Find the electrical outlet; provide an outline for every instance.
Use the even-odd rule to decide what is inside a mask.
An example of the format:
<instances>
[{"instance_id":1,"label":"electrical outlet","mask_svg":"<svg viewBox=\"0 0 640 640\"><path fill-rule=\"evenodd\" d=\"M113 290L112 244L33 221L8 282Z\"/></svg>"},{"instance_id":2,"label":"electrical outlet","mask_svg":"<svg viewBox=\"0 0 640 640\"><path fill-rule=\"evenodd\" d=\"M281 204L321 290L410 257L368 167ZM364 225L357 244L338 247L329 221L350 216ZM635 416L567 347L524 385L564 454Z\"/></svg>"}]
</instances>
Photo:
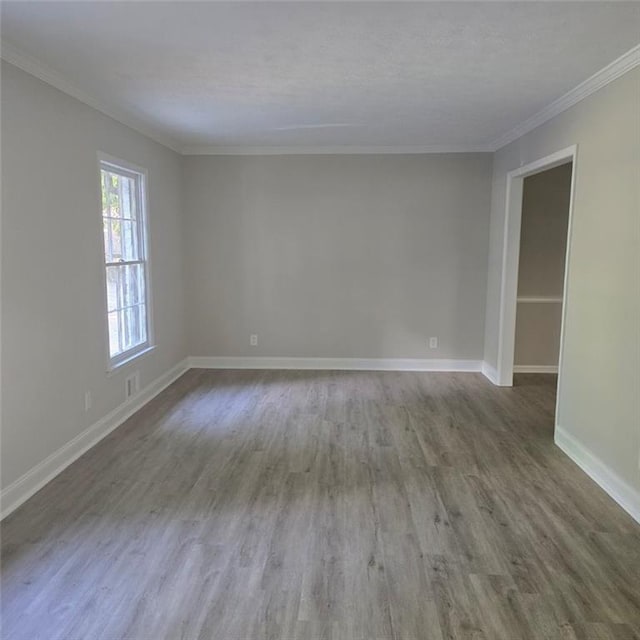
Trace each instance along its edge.
<instances>
[{"instance_id":1,"label":"electrical outlet","mask_svg":"<svg viewBox=\"0 0 640 640\"><path fill-rule=\"evenodd\" d=\"M139 372L136 371L125 379L125 401L129 400L137 394L139 390Z\"/></svg>"},{"instance_id":2,"label":"electrical outlet","mask_svg":"<svg viewBox=\"0 0 640 640\"><path fill-rule=\"evenodd\" d=\"M253 346L257 346L258 344L258 335L256 334L251 334L250 337L250 345Z\"/></svg>"},{"instance_id":3,"label":"electrical outlet","mask_svg":"<svg viewBox=\"0 0 640 640\"><path fill-rule=\"evenodd\" d=\"M432 349L437 349L438 347L438 338L436 337L430 337L429 340L429 348Z\"/></svg>"},{"instance_id":4,"label":"electrical outlet","mask_svg":"<svg viewBox=\"0 0 640 640\"><path fill-rule=\"evenodd\" d=\"M88 412L92 407L92 396L91 391L85 391L84 398L84 406L85 412Z\"/></svg>"}]
</instances>

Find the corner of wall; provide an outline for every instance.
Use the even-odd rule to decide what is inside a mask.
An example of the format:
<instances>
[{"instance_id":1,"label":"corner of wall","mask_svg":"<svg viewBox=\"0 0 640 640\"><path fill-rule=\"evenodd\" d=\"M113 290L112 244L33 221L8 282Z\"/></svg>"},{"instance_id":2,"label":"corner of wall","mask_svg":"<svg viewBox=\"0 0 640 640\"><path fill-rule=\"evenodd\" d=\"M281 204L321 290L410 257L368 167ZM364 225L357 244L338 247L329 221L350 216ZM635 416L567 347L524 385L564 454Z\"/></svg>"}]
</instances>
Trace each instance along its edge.
<instances>
[{"instance_id":1,"label":"corner of wall","mask_svg":"<svg viewBox=\"0 0 640 640\"><path fill-rule=\"evenodd\" d=\"M482 362L481 370L482 374L494 385L498 386L498 374L496 368L486 361Z\"/></svg>"}]
</instances>

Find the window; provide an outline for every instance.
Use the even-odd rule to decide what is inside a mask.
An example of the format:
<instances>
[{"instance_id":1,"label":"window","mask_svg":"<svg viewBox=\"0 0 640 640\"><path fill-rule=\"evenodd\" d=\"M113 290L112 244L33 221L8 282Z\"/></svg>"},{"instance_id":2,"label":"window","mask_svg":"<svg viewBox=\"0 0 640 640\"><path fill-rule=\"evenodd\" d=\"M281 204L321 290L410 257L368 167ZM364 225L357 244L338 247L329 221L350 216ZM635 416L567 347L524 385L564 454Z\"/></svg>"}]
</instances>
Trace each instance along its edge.
<instances>
[{"instance_id":1,"label":"window","mask_svg":"<svg viewBox=\"0 0 640 640\"><path fill-rule=\"evenodd\" d=\"M149 349L151 345L150 337L149 296L149 275L147 249L145 209L145 173L141 170L110 159L101 158L100 167L106 288L106 304L110 368L114 368Z\"/></svg>"}]
</instances>

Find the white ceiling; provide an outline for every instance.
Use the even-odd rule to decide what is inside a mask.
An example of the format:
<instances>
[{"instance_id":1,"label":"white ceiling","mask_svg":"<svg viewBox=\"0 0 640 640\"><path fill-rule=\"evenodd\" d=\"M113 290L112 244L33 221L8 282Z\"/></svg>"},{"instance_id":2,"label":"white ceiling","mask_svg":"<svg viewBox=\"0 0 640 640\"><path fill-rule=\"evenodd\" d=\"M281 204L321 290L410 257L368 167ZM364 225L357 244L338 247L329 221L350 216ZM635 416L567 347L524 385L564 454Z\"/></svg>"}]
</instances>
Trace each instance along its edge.
<instances>
[{"instance_id":1,"label":"white ceiling","mask_svg":"<svg viewBox=\"0 0 640 640\"><path fill-rule=\"evenodd\" d=\"M497 139L640 42L640 3L612 2L352 2L6 2L1 5L1 33L5 50L9 47L33 65L45 65L60 82L74 88L178 149L282 147L483 148Z\"/></svg>"}]
</instances>

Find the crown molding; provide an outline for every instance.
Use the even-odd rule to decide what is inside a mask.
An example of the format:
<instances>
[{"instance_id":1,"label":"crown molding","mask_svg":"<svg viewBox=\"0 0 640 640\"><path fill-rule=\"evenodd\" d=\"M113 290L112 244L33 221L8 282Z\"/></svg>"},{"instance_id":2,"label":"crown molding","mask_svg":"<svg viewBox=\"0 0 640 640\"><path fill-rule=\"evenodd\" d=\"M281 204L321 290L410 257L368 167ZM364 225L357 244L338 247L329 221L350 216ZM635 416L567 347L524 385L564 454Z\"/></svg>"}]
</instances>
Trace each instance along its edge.
<instances>
[{"instance_id":1,"label":"crown molding","mask_svg":"<svg viewBox=\"0 0 640 640\"><path fill-rule=\"evenodd\" d=\"M509 144L568 109L640 64L640 44L633 48L562 96L551 103L526 120L489 143L472 145L431 145L357 146L344 145L326 146L287 146L193 145L180 146L177 141L149 126L139 118L120 108L90 95L78 88L63 75L34 58L25 54L5 39L0 44L0 57L15 66L162 145L183 155L332 155L393 154L483 153L492 153Z\"/></svg>"},{"instance_id":2,"label":"crown molding","mask_svg":"<svg viewBox=\"0 0 640 640\"><path fill-rule=\"evenodd\" d=\"M509 144L573 106L634 68L640 65L640 44L639 44L556 100L551 103L526 120L493 141L489 146L492 151L496 151Z\"/></svg>"},{"instance_id":3,"label":"crown molding","mask_svg":"<svg viewBox=\"0 0 640 640\"><path fill-rule=\"evenodd\" d=\"M139 119L122 109L98 99L86 93L77 87L62 74L52 69L38 60L22 52L19 48L3 39L0 43L0 57L7 62L34 76L57 89L145 136L174 151L180 153L179 145L172 139L150 127Z\"/></svg>"},{"instance_id":4,"label":"crown molding","mask_svg":"<svg viewBox=\"0 0 640 640\"><path fill-rule=\"evenodd\" d=\"M240 146L194 145L181 148L181 154L186 155L232 155L236 156L265 155L335 155L392 154L427 154L450 153L490 153L494 150L488 145L409 145L387 146L356 146L346 145L324 146Z\"/></svg>"}]
</instances>

